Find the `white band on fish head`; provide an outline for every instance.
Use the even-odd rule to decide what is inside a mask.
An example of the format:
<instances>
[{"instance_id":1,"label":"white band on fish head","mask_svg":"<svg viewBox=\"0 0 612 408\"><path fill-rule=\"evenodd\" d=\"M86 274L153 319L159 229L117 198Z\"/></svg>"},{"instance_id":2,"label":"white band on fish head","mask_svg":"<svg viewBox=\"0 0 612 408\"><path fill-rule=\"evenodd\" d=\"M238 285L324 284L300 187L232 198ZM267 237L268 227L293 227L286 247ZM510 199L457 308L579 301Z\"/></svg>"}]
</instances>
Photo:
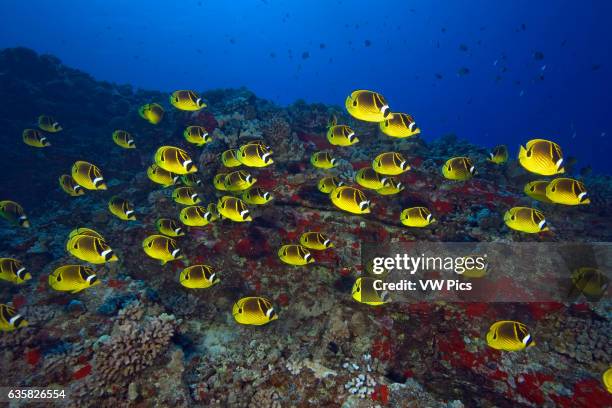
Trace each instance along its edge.
<instances>
[{"instance_id":1,"label":"white band on fish head","mask_svg":"<svg viewBox=\"0 0 612 408\"><path fill-rule=\"evenodd\" d=\"M545 226L546 224L546 220L544 218L543 220L539 222L538 226L541 231Z\"/></svg>"},{"instance_id":2,"label":"white band on fish head","mask_svg":"<svg viewBox=\"0 0 612 408\"><path fill-rule=\"evenodd\" d=\"M92 181L94 185L95 186L96 186L100 183L103 182L103 177L97 177Z\"/></svg>"},{"instance_id":3,"label":"white band on fish head","mask_svg":"<svg viewBox=\"0 0 612 408\"><path fill-rule=\"evenodd\" d=\"M11 318L8 323L12 326L14 325L16 321L20 319L22 316L19 314L17 314Z\"/></svg>"},{"instance_id":4,"label":"white band on fish head","mask_svg":"<svg viewBox=\"0 0 612 408\"><path fill-rule=\"evenodd\" d=\"M179 256L180 254L180 250L181 252L180 248L176 248L178 249L173 250L171 254L173 258L176 258L178 254Z\"/></svg>"}]
</instances>

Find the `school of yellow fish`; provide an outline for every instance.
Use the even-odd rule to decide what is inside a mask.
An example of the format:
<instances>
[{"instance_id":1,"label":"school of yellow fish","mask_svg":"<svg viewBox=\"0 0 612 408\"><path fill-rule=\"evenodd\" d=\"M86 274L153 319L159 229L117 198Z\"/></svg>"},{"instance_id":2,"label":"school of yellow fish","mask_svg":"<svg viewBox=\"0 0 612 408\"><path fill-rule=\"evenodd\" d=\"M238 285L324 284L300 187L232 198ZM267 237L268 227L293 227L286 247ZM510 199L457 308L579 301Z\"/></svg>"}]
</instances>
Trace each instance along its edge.
<instances>
[{"instance_id":1,"label":"school of yellow fish","mask_svg":"<svg viewBox=\"0 0 612 408\"><path fill-rule=\"evenodd\" d=\"M160 146L147 170L148 179L164 187L179 185L172 191L172 200L183 206L177 219L161 218L154 223L158 233L149 236L141 243L144 253L162 264L184 258L177 241L189 227L201 227L222 218L241 223L252 221L252 214L247 205L265 205L274 199L271 193L255 185L258 179L248 171L236 167L259 168L274 164L272 148L261 141L252 141L233 149L225 150L219 157L226 170L215 175L212 182L217 190L231 194L220 197L217 202L203 205L194 187L201 185L196 164L185 150L174 146ZM346 98L345 107L349 114L357 120L378 123L381 133L392 138L411 138L422 132L411 115L403 113L394 113L381 93L357 89ZM353 179L359 187L384 195L398 194L406 187L395 177L410 170L409 162L400 152L383 152L373 159L370 167L358 168ZM590 204L590 200L585 186L581 181L570 178L559 177L552 180L534 180L524 186L524 194L540 202L573 206ZM518 162L528 172L544 176L556 176L565 172L563 155L560 145L548 140L532 139L519 149ZM66 244L66 251L77 259L93 264L102 264L119 260L102 235L91 229L78 227L69 234ZM318 191L328 195L332 204L341 210L354 214L370 214L372 203L361 188L346 185L344 181L333 175L324 175L317 184ZM324 251L335 246L332 241L323 231L308 231L301 235L298 243L287 243L278 248L278 258L288 265L303 266L316 262L311 251ZM101 171L95 164L84 161L76 161L69 174L60 175L59 182L61 189L71 196L80 196L90 191L108 189ZM518 321L498 321L493 324L486 335L488 346L507 351L521 350L536 345L527 327ZM48 278L52 290L76 293L101 283L95 271L88 266L71 264L58 267ZM269 298L258 296L239 299L233 306L232 313L237 323L248 325L263 325L279 318ZM537 233L549 230L545 216L538 208L515 207L507 210L503 217L505 224L511 229L525 233ZM179 283L187 289L207 289L221 281L210 265L190 265L179 274ZM25 145L44 149L50 146L49 136L62 130L62 126L51 116L41 115L38 119L38 129L25 129L22 136ZM374 290L372 277L359 277L353 285L352 296L358 302L373 306L383 305L389 301L388 293ZM468 180L477 174L472 157L450 157L440 170L445 179L461 182ZM605 276L592 268L582 268L572 274L572 280L587 295L595 296L608 285ZM338 124L334 115L328 124L327 139L332 146L345 147L355 145L360 139L349 125ZM0 258L0 279L16 284L21 284L33 278L20 261L12 258ZM420 206L403 209L399 222L408 227L423 228L437 221L429 208ZM177 90L170 95L169 102L179 111L199 111L207 106L199 95L189 90ZM11 223L26 228L31 226L22 206L12 200L0 201L0 215ZM10 306L0 303L0 331L11 331L27 325L27 321ZM113 195L108 204L109 211L121 220L131 221L137 218L134 205L124 198ZM211 141L212 137L203 126L188 126L182 134L187 142L200 148ZM328 151L318 151L311 155L310 162L315 169L328 170L338 166L339 160ZM153 125L160 123L165 113L163 107L156 103L148 103L139 108L139 115ZM113 142L124 149L136 149L136 143L130 132L116 129L112 134ZM487 160L497 165L506 164L509 155L507 147L502 145L492 149ZM486 269L466 271L466 277L480 278L486 274ZM602 378L609 391L612 380L612 371L608 370Z\"/></svg>"}]
</instances>

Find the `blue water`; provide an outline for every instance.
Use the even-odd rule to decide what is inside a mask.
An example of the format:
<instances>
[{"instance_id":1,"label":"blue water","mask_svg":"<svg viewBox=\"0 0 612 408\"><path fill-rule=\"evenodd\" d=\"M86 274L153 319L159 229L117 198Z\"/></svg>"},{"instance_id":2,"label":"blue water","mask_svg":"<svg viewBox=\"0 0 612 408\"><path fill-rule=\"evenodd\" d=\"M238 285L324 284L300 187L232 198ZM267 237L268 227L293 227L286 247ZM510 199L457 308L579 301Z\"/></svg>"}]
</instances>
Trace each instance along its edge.
<instances>
[{"instance_id":1,"label":"blue water","mask_svg":"<svg viewBox=\"0 0 612 408\"><path fill-rule=\"evenodd\" d=\"M452 133L481 145L509 144L512 151L530 138L543 137L560 142L566 156L578 157L578 167L590 165L597 171L610 174L612 87L609 18L612 14L612 1L495 1L291 1L269 0L247 1L42 1L0 3L0 47L25 46L58 56L67 65L84 70L99 79L166 91L188 88L200 91L214 88L246 86L260 96L285 105L298 99L342 105L347 93L358 88L374 89L385 95L393 110L413 114L426 140ZM470 71L462 76L457 72L464 67Z\"/></svg>"}]
</instances>

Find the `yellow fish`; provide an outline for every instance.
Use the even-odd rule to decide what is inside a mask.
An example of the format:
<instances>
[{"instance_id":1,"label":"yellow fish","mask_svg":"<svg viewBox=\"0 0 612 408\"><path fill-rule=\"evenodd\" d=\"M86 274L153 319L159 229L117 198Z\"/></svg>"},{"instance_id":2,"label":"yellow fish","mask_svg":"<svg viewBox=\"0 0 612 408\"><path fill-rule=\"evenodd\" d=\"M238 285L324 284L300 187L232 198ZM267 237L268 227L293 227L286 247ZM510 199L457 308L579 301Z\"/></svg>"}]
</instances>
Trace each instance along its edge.
<instances>
[{"instance_id":1,"label":"yellow fish","mask_svg":"<svg viewBox=\"0 0 612 408\"><path fill-rule=\"evenodd\" d=\"M392 152L386 152L381 154L380 154L374 159L372 163L372 167L374 171L380 174L387 175L398 175L403 173L407 171L411 168L404 157L400 153Z\"/></svg>"},{"instance_id":2,"label":"yellow fish","mask_svg":"<svg viewBox=\"0 0 612 408\"><path fill-rule=\"evenodd\" d=\"M66 250L72 255L77 258L93 264L101 264L103 263L117 261L118 259L114 252L104 240L98 237L86 234L80 234L70 237L66 245Z\"/></svg>"},{"instance_id":3,"label":"yellow fish","mask_svg":"<svg viewBox=\"0 0 612 408\"><path fill-rule=\"evenodd\" d=\"M22 315L18 314L15 309L5 304L0 304L0 331L6 332L10 332L20 328L26 327L28 324L27 320L24 319Z\"/></svg>"},{"instance_id":4,"label":"yellow fish","mask_svg":"<svg viewBox=\"0 0 612 408\"><path fill-rule=\"evenodd\" d=\"M547 176L564 173L565 171L563 164L563 154L559 145L551 141L540 139L534 139L527 142L526 147L520 146L518 158L519 162L523 168L530 172Z\"/></svg>"},{"instance_id":5,"label":"yellow fish","mask_svg":"<svg viewBox=\"0 0 612 408\"><path fill-rule=\"evenodd\" d=\"M330 193L338 187L344 186L344 182L337 177L331 176L326 176L319 180L317 187L319 191L326 194Z\"/></svg>"},{"instance_id":6,"label":"yellow fish","mask_svg":"<svg viewBox=\"0 0 612 408\"><path fill-rule=\"evenodd\" d=\"M54 133L58 132L62 130L62 126L53 118L49 116L45 115L40 115L38 118L38 124L39 128L45 131L50 133Z\"/></svg>"},{"instance_id":7,"label":"yellow fish","mask_svg":"<svg viewBox=\"0 0 612 408\"><path fill-rule=\"evenodd\" d=\"M190 90L177 90L172 93L169 98L169 102L176 108L180 110L189 111L198 111L207 106L199 96L194 92Z\"/></svg>"},{"instance_id":8,"label":"yellow fish","mask_svg":"<svg viewBox=\"0 0 612 408\"><path fill-rule=\"evenodd\" d=\"M338 163L337 159L333 158L329 152L316 152L311 155L310 161L312 165L316 168L325 169L330 169L336 167Z\"/></svg>"},{"instance_id":9,"label":"yellow fish","mask_svg":"<svg viewBox=\"0 0 612 408\"><path fill-rule=\"evenodd\" d=\"M457 157L447 160L442 169L442 173L444 177L450 180L455 180L464 181L472 178L476 174L476 170L474 165L471 159L467 157Z\"/></svg>"},{"instance_id":10,"label":"yellow fish","mask_svg":"<svg viewBox=\"0 0 612 408\"><path fill-rule=\"evenodd\" d=\"M186 205L193 205L197 204L201 202L201 200L198 195L193 188L189 187L179 187L173 190L172 197L176 203Z\"/></svg>"},{"instance_id":11,"label":"yellow fish","mask_svg":"<svg viewBox=\"0 0 612 408\"><path fill-rule=\"evenodd\" d=\"M504 145L499 145L492 149L492 150L489 154L489 156L488 161L489 161L495 164L503 164L507 162L508 158L508 150L506 146Z\"/></svg>"},{"instance_id":12,"label":"yellow fish","mask_svg":"<svg viewBox=\"0 0 612 408\"><path fill-rule=\"evenodd\" d=\"M393 177L387 177L387 183L388 185L380 189L376 190L377 193L381 195L392 195L397 194L405 189L405 187L400 181Z\"/></svg>"},{"instance_id":13,"label":"yellow fish","mask_svg":"<svg viewBox=\"0 0 612 408\"><path fill-rule=\"evenodd\" d=\"M183 150L177 147L171 146L161 146L156 152L154 158L155 162L160 168L178 175L182 175L196 172L197 168L188 154Z\"/></svg>"},{"instance_id":14,"label":"yellow fish","mask_svg":"<svg viewBox=\"0 0 612 408\"><path fill-rule=\"evenodd\" d=\"M102 173L98 167L90 163L83 161L77 161L72 165L71 174L76 183L77 183L84 188L90 190L106 190L107 186L104 180Z\"/></svg>"},{"instance_id":15,"label":"yellow fish","mask_svg":"<svg viewBox=\"0 0 612 408\"><path fill-rule=\"evenodd\" d=\"M612 394L612 367L611 367L606 370L602 376L602 380L605 387L608 392Z\"/></svg>"},{"instance_id":16,"label":"yellow fish","mask_svg":"<svg viewBox=\"0 0 612 408\"><path fill-rule=\"evenodd\" d=\"M221 160L223 165L228 168L237 167L241 166L242 164L237 158L238 150L234 149L230 149L225 151L221 154Z\"/></svg>"},{"instance_id":17,"label":"yellow fish","mask_svg":"<svg viewBox=\"0 0 612 408\"><path fill-rule=\"evenodd\" d=\"M537 209L525 207L513 207L504 214L504 221L509 228L528 233L537 233L549 230L543 213Z\"/></svg>"},{"instance_id":18,"label":"yellow fish","mask_svg":"<svg viewBox=\"0 0 612 408\"><path fill-rule=\"evenodd\" d=\"M274 163L271 151L264 145L260 143L250 143L240 147L235 156L238 161L248 167L265 167Z\"/></svg>"},{"instance_id":19,"label":"yellow fish","mask_svg":"<svg viewBox=\"0 0 612 408\"><path fill-rule=\"evenodd\" d=\"M368 277L358 277L352 288L352 298L358 302L374 306L382 305L390 301L389 292L375 289L375 281L379 279Z\"/></svg>"},{"instance_id":20,"label":"yellow fish","mask_svg":"<svg viewBox=\"0 0 612 408\"><path fill-rule=\"evenodd\" d=\"M400 216L400 220L403 225L410 227L425 227L436 221L429 209L425 207L412 207L403 210Z\"/></svg>"},{"instance_id":21,"label":"yellow fish","mask_svg":"<svg viewBox=\"0 0 612 408\"><path fill-rule=\"evenodd\" d=\"M523 190L525 194L534 199L541 202L548 203L552 203L546 196L546 188L548 185L549 181L543 180L535 180L537 181L532 181L526 184Z\"/></svg>"},{"instance_id":22,"label":"yellow fish","mask_svg":"<svg viewBox=\"0 0 612 408\"><path fill-rule=\"evenodd\" d=\"M337 187L337 188L330 193L330 197L333 204L337 207L345 211L355 214L367 214L371 212L370 207L371 202L367 198L361 190L351 187L345 186Z\"/></svg>"},{"instance_id":23,"label":"yellow fish","mask_svg":"<svg viewBox=\"0 0 612 408\"><path fill-rule=\"evenodd\" d=\"M176 240L162 235L151 235L143 240L142 246L145 253L152 258L160 261L163 266L165 263L183 258L181 251L177 246Z\"/></svg>"},{"instance_id":24,"label":"yellow fish","mask_svg":"<svg viewBox=\"0 0 612 408\"><path fill-rule=\"evenodd\" d=\"M206 130L206 129L201 126L188 126L183 133L184 138L190 143L194 144L200 147L212 141L212 138Z\"/></svg>"},{"instance_id":25,"label":"yellow fish","mask_svg":"<svg viewBox=\"0 0 612 408\"><path fill-rule=\"evenodd\" d=\"M162 234L171 237L177 237L184 236L185 234L182 228L178 224L175 220L167 218L160 218L155 223L157 230Z\"/></svg>"},{"instance_id":26,"label":"yellow fish","mask_svg":"<svg viewBox=\"0 0 612 408\"><path fill-rule=\"evenodd\" d=\"M180 213L179 217L182 223L188 226L195 226L199 227L208 225L212 220L212 216L210 212L205 207L199 206L190 206L182 209Z\"/></svg>"},{"instance_id":27,"label":"yellow fish","mask_svg":"<svg viewBox=\"0 0 612 408\"><path fill-rule=\"evenodd\" d=\"M109 201L108 206L110 212L117 217L122 220L128 221L132 221L136 220L136 216L133 204L127 200L114 195Z\"/></svg>"},{"instance_id":28,"label":"yellow fish","mask_svg":"<svg viewBox=\"0 0 612 408\"><path fill-rule=\"evenodd\" d=\"M220 282L220 280L210 266L206 265L193 265L184 269L180 274L179 279L182 286L192 289L197 289L208 288Z\"/></svg>"},{"instance_id":29,"label":"yellow fish","mask_svg":"<svg viewBox=\"0 0 612 408\"><path fill-rule=\"evenodd\" d=\"M85 195L85 190L69 175L65 174L60 176L59 180L59 184L63 191L72 196L76 196Z\"/></svg>"},{"instance_id":30,"label":"yellow fish","mask_svg":"<svg viewBox=\"0 0 612 408\"><path fill-rule=\"evenodd\" d=\"M139 115L153 125L157 125L163 118L164 114L164 110L159 104L155 103L145 104L139 108Z\"/></svg>"},{"instance_id":31,"label":"yellow fish","mask_svg":"<svg viewBox=\"0 0 612 408\"><path fill-rule=\"evenodd\" d=\"M327 132L327 138L331 145L346 147L353 145L359 142L359 140L352 129L348 126L344 125L336 125L329 128Z\"/></svg>"},{"instance_id":32,"label":"yellow fish","mask_svg":"<svg viewBox=\"0 0 612 408\"><path fill-rule=\"evenodd\" d=\"M233 306L232 314L237 323L247 325L263 325L279 318L275 311L271 302L267 299L263 297L246 297L237 301Z\"/></svg>"},{"instance_id":33,"label":"yellow fish","mask_svg":"<svg viewBox=\"0 0 612 408\"><path fill-rule=\"evenodd\" d=\"M227 190L225 186L225 177L230 173L226 172L222 172L216 174L213 179L213 184L216 189L221 191L225 191Z\"/></svg>"},{"instance_id":34,"label":"yellow fish","mask_svg":"<svg viewBox=\"0 0 612 408\"><path fill-rule=\"evenodd\" d=\"M130 133L124 130L115 130L112 135L113 142L119 146L126 149L131 149L136 148L135 142L133 138Z\"/></svg>"},{"instance_id":35,"label":"yellow fish","mask_svg":"<svg viewBox=\"0 0 612 408\"><path fill-rule=\"evenodd\" d=\"M34 147L42 148L47 147L51 145L46 136L39 131L34 129L25 129L22 134L23 142L27 145Z\"/></svg>"},{"instance_id":36,"label":"yellow fish","mask_svg":"<svg viewBox=\"0 0 612 408\"><path fill-rule=\"evenodd\" d=\"M499 350L510 351L518 351L536 345L526 326L522 323L515 321L498 321L491 326L486 336L486 340L489 347Z\"/></svg>"},{"instance_id":37,"label":"yellow fish","mask_svg":"<svg viewBox=\"0 0 612 408\"><path fill-rule=\"evenodd\" d=\"M257 179L247 172L243 170L240 170L229 173L224 179L224 184L225 190L230 191L243 191L248 189L256 183Z\"/></svg>"},{"instance_id":38,"label":"yellow fish","mask_svg":"<svg viewBox=\"0 0 612 408\"><path fill-rule=\"evenodd\" d=\"M222 217L229 219L236 222L245 222L252 221L252 218L248 209L245 203L241 200L237 198L229 196L224 196L219 199L217 204L217 208L218 214Z\"/></svg>"},{"instance_id":39,"label":"yellow fish","mask_svg":"<svg viewBox=\"0 0 612 408\"><path fill-rule=\"evenodd\" d=\"M314 262L314 259L306 247L299 245L290 244L288 245L284 245L279 249L278 254L279 259L285 263L291 265L298 266L302 266Z\"/></svg>"},{"instance_id":40,"label":"yellow fish","mask_svg":"<svg viewBox=\"0 0 612 408\"><path fill-rule=\"evenodd\" d=\"M384 97L380 94L376 92L365 90L355 90L346 98L345 105L348 113L355 118L363 121L372 122L383 122L391 113L389 106Z\"/></svg>"},{"instance_id":41,"label":"yellow fish","mask_svg":"<svg viewBox=\"0 0 612 408\"><path fill-rule=\"evenodd\" d=\"M156 164L153 164L147 168L147 175L150 180L157 184L167 187L174 185L179 180L179 176L172 173L163 169Z\"/></svg>"},{"instance_id":42,"label":"yellow fish","mask_svg":"<svg viewBox=\"0 0 612 408\"><path fill-rule=\"evenodd\" d=\"M201 180L193 173L189 173L191 174L181 175L180 178L181 182L186 186L192 187L195 186L202 186L203 184Z\"/></svg>"},{"instance_id":43,"label":"yellow fish","mask_svg":"<svg viewBox=\"0 0 612 408\"><path fill-rule=\"evenodd\" d=\"M25 228L30 228L30 223L21 205L13 201L9 200L0 201L0 216L15 225L18 225Z\"/></svg>"},{"instance_id":44,"label":"yellow fish","mask_svg":"<svg viewBox=\"0 0 612 408\"><path fill-rule=\"evenodd\" d=\"M485 257L480 255L473 255L464 257L463 266L464 264L464 271L460 275L467 278L481 278L488 274L489 264ZM481 262L478 262L478 258L480 258ZM466 260L471 260L469 262Z\"/></svg>"},{"instance_id":45,"label":"yellow fish","mask_svg":"<svg viewBox=\"0 0 612 408\"><path fill-rule=\"evenodd\" d=\"M261 205L265 204L269 202L273 199L273 196L268 192L259 187L249 189L242 194L242 200L248 204L257 205Z\"/></svg>"},{"instance_id":46,"label":"yellow fish","mask_svg":"<svg viewBox=\"0 0 612 408\"><path fill-rule=\"evenodd\" d=\"M609 283L609 278L600 269L591 267L581 267L572 272L571 278L573 286L590 301L596 301L606 294Z\"/></svg>"},{"instance_id":47,"label":"yellow fish","mask_svg":"<svg viewBox=\"0 0 612 408\"><path fill-rule=\"evenodd\" d=\"M546 188L546 196L550 201L558 204L571 205L583 205L590 204L590 200L584 184L580 181L569 178L556 178L549 183Z\"/></svg>"},{"instance_id":48,"label":"yellow fish","mask_svg":"<svg viewBox=\"0 0 612 408\"><path fill-rule=\"evenodd\" d=\"M21 262L15 259L11 258L0 258L0 279L11 282L17 284L21 284L26 281L31 279L31 275L26 269Z\"/></svg>"},{"instance_id":49,"label":"yellow fish","mask_svg":"<svg viewBox=\"0 0 612 408\"><path fill-rule=\"evenodd\" d=\"M382 133L392 137L401 138L413 137L421 133L421 130L417 126L412 116L404 113L391 113L384 121L379 122L379 127Z\"/></svg>"},{"instance_id":50,"label":"yellow fish","mask_svg":"<svg viewBox=\"0 0 612 408\"><path fill-rule=\"evenodd\" d=\"M79 227L71 231L68 238L70 239L78 235L86 235L98 238L103 241L105 241L104 237L96 231L95 230L83 227Z\"/></svg>"},{"instance_id":51,"label":"yellow fish","mask_svg":"<svg viewBox=\"0 0 612 408\"><path fill-rule=\"evenodd\" d=\"M64 265L54 270L54 272L49 275L48 281L51 288L57 291L77 293L83 290L99 284L100 282L94 270L88 267L79 265Z\"/></svg>"},{"instance_id":52,"label":"yellow fish","mask_svg":"<svg viewBox=\"0 0 612 408\"><path fill-rule=\"evenodd\" d=\"M309 249L318 250L323 250L335 247L329 238L325 235L321 233L317 232L306 232L301 235L300 240L300 244L305 247Z\"/></svg>"},{"instance_id":53,"label":"yellow fish","mask_svg":"<svg viewBox=\"0 0 612 408\"><path fill-rule=\"evenodd\" d=\"M389 186L388 179L375 171L370 167L366 167L358 170L355 174L354 178L356 183L365 188L376 190Z\"/></svg>"}]
</instances>

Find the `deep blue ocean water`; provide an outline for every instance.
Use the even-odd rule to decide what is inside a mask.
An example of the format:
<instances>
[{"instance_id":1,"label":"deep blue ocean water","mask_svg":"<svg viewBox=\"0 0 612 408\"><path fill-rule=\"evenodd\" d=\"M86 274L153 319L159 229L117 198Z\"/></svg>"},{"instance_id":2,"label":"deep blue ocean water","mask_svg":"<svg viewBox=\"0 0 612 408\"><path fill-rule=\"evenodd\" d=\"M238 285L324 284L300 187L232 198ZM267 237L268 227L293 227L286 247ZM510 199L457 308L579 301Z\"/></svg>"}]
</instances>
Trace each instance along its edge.
<instances>
[{"instance_id":1,"label":"deep blue ocean water","mask_svg":"<svg viewBox=\"0 0 612 408\"><path fill-rule=\"evenodd\" d=\"M227 1L188 0L180 1L40 1L4 1L0 3L0 48L22 46L58 56L65 64L85 71L100 79L165 91L185 88L200 91L214 88L246 86L262 97L287 105L298 99L341 105L350 91L362 88L376 90L385 95L393 110L412 114L422 130L425 141L451 133L481 145L508 144L514 155L519 144L537 136L560 142L566 156L578 157L578 167L590 165L597 171L610 174L612 84L609 22L612 14L612 1L536 1L281 1L277 0Z\"/></svg>"}]
</instances>

